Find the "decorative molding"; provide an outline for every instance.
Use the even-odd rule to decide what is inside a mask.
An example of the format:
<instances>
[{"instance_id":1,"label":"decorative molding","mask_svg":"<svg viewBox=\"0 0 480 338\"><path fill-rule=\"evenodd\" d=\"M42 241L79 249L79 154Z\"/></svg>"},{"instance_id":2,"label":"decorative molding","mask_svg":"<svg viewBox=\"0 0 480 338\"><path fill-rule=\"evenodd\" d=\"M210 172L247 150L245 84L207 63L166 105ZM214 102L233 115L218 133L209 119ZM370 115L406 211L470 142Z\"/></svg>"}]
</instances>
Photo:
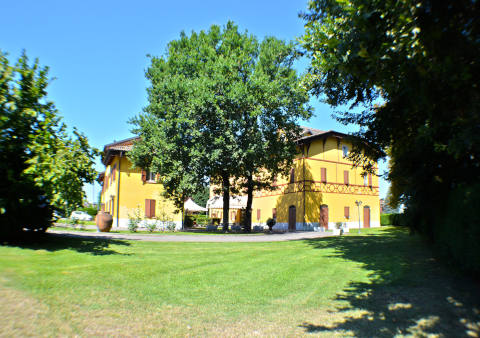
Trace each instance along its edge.
<instances>
[{"instance_id":1,"label":"decorative molding","mask_svg":"<svg viewBox=\"0 0 480 338\"><path fill-rule=\"evenodd\" d=\"M335 193L340 194L366 195L373 196L379 196L379 186L367 186L350 184L348 185L341 183L324 183L317 181L308 180L306 181L299 181L292 183L276 185L279 188L274 191L254 191L254 197L258 198L274 196L278 196L293 193L308 192Z\"/></svg>"},{"instance_id":2,"label":"decorative molding","mask_svg":"<svg viewBox=\"0 0 480 338\"><path fill-rule=\"evenodd\" d=\"M294 161L299 161L304 159L316 161L332 163L337 164L347 165L351 167L354 164L351 162L342 162L338 161L321 159L309 157L302 157L294 159ZM374 165L374 169L378 169L378 167Z\"/></svg>"}]
</instances>

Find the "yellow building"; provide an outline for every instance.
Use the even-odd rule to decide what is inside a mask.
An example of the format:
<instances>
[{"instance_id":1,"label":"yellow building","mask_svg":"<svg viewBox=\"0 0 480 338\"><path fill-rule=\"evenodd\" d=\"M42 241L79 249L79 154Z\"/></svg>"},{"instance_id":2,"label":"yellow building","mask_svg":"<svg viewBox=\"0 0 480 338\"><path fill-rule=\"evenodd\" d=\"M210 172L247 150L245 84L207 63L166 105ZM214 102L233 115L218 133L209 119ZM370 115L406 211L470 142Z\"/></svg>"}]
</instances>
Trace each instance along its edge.
<instances>
[{"instance_id":1,"label":"yellow building","mask_svg":"<svg viewBox=\"0 0 480 338\"><path fill-rule=\"evenodd\" d=\"M156 176L148 172L137 169L133 169L131 163L126 156L127 152L132 149L135 138L131 138L109 144L104 147L104 155L102 161L106 168L104 172L100 174L98 180L102 187L101 198L102 210L110 213L113 217L113 227L119 227L126 228L128 225L129 218L134 218L136 215L142 218L141 226L148 222L156 222L160 227L172 224L174 224L177 229L181 228L181 222L182 218L181 213L175 212L175 208L172 202L166 199L161 196L163 189Z\"/></svg>"},{"instance_id":2,"label":"yellow building","mask_svg":"<svg viewBox=\"0 0 480 338\"><path fill-rule=\"evenodd\" d=\"M272 191L255 191L252 206L252 225L264 226L268 218L274 218L277 222L274 229L291 231L298 230L331 229L335 228L337 222L342 222L347 228L353 228L362 227L380 227L380 208L378 176L374 175L361 176L362 168L352 168L352 162L345 157L353 146L345 139L347 135L333 131L323 131L311 128L304 128L304 135L298 140L299 148L299 153L288 178L279 178L274 185L276 189ZM221 204L217 202L214 208L209 209L210 218L222 218ZM242 213L240 209L230 210L229 220L233 223L239 223ZM362 202L359 207L355 202ZM211 199L214 197L211 189Z\"/></svg>"}]
</instances>

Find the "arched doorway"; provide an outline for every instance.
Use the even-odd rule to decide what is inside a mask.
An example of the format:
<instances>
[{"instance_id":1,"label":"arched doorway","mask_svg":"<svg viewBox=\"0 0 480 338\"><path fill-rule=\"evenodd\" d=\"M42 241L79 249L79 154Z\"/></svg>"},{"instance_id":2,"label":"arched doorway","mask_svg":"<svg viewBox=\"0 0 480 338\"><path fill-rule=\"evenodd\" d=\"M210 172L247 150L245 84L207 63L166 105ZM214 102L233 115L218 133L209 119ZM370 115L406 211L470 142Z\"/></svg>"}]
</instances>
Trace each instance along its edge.
<instances>
[{"instance_id":1,"label":"arched doorway","mask_svg":"<svg viewBox=\"0 0 480 338\"><path fill-rule=\"evenodd\" d=\"M369 206L365 206L364 209L364 227L366 228L370 228L370 208Z\"/></svg>"},{"instance_id":2,"label":"arched doorway","mask_svg":"<svg viewBox=\"0 0 480 338\"><path fill-rule=\"evenodd\" d=\"M324 229L328 229L328 205L324 204L320 206L320 227L323 227Z\"/></svg>"},{"instance_id":3,"label":"arched doorway","mask_svg":"<svg viewBox=\"0 0 480 338\"><path fill-rule=\"evenodd\" d=\"M292 205L292 206L289 207L289 211L288 226L288 230L291 231L295 231L296 229L296 207Z\"/></svg>"}]
</instances>

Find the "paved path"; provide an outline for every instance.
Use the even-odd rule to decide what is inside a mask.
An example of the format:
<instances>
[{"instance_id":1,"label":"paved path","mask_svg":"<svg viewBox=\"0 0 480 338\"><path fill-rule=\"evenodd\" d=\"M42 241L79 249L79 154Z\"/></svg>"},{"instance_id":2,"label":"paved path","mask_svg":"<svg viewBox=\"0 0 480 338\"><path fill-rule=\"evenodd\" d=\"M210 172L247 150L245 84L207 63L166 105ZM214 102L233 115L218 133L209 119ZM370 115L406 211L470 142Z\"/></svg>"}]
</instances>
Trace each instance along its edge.
<instances>
[{"instance_id":1,"label":"paved path","mask_svg":"<svg viewBox=\"0 0 480 338\"><path fill-rule=\"evenodd\" d=\"M97 232L95 233L61 230L55 230L49 229L47 233L57 234L68 237L89 238L106 238L128 240L135 240L159 242L272 242L297 240L317 238L333 236L332 232L291 232L279 234L251 235L220 235L216 234L208 235L165 235L147 234L143 235L137 234L126 234L104 233Z\"/></svg>"}]
</instances>

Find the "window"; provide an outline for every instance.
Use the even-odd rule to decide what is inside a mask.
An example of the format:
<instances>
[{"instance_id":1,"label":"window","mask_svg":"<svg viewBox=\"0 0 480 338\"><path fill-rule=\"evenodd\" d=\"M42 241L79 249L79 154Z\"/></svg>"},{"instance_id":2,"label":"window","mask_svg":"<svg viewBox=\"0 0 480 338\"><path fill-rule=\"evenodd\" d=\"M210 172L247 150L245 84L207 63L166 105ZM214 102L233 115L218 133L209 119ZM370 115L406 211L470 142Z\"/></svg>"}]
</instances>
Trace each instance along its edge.
<instances>
[{"instance_id":1,"label":"window","mask_svg":"<svg viewBox=\"0 0 480 338\"><path fill-rule=\"evenodd\" d=\"M151 199L146 199L145 202L145 217L147 218L151 218L155 217L155 200Z\"/></svg>"},{"instance_id":2,"label":"window","mask_svg":"<svg viewBox=\"0 0 480 338\"><path fill-rule=\"evenodd\" d=\"M326 183L327 182L326 169L327 168L321 168L321 181L322 183Z\"/></svg>"},{"instance_id":3,"label":"window","mask_svg":"<svg viewBox=\"0 0 480 338\"><path fill-rule=\"evenodd\" d=\"M295 181L295 170L293 167L290 171L290 183L294 183Z\"/></svg>"},{"instance_id":4,"label":"window","mask_svg":"<svg viewBox=\"0 0 480 338\"><path fill-rule=\"evenodd\" d=\"M344 208L344 217L348 219L349 219L349 208L350 207L346 206Z\"/></svg>"},{"instance_id":5,"label":"window","mask_svg":"<svg viewBox=\"0 0 480 338\"><path fill-rule=\"evenodd\" d=\"M147 170L146 177L147 182L156 182L156 173L148 171Z\"/></svg>"},{"instance_id":6,"label":"window","mask_svg":"<svg viewBox=\"0 0 480 338\"><path fill-rule=\"evenodd\" d=\"M260 221L261 211L260 209L257 209L257 221Z\"/></svg>"},{"instance_id":7,"label":"window","mask_svg":"<svg viewBox=\"0 0 480 338\"><path fill-rule=\"evenodd\" d=\"M344 145L343 147L342 145L342 150L343 156L344 158L348 156L348 147Z\"/></svg>"},{"instance_id":8,"label":"window","mask_svg":"<svg viewBox=\"0 0 480 338\"><path fill-rule=\"evenodd\" d=\"M349 172L350 171L346 170L344 172L344 184L347 185L349 184Z\"/></svg>"},{"instance_id":9,"label":"window","mask_svg":"<svg viewBox=\"0 0 480 338\"><path fill-rule=\"evenodd\" d=\"M372 174L368 174L368 184L371 188L372 186Z\"/></svg>"},{"instance_id":10,"label":"window","mask_svg":"<svg viewBox=\"0 0 480 338\"><path fill-rule=\"evenodd\" d=\"M148 171L146 171L142 170L141 175L142 173L142 180L143 182L156 183L156 173Z\"/></svg>"},{"instance_id":11,"label":"window","mask_svg":"<svg viewBox=\"0 0 480 338\"><path fill-rule=\"evenodd\" d=\"M111 181L112 183L115 182L116 174L116 164L115 164L112 169L111 176Z\"/></svg>"},{"instance_id":12,"label":"window","mask_svg":"<svg viewBox=\"0 0 480 338\"><path fill-rule=\"evenodd\" d=\"M272 217L275 221L277 217L277 212L276 208L273 208L272 211Z\"/></svg>"},{"instance_id":13,"label":"window","mask_svg":"<svg viewBox=\"0 0 480 338\"><path fill-rule=\"evenodd\" d=\"M367 176L365 176L367 175L363 176L364 182L364 186L367 186Z\"/></svg>"}]
</instances>

